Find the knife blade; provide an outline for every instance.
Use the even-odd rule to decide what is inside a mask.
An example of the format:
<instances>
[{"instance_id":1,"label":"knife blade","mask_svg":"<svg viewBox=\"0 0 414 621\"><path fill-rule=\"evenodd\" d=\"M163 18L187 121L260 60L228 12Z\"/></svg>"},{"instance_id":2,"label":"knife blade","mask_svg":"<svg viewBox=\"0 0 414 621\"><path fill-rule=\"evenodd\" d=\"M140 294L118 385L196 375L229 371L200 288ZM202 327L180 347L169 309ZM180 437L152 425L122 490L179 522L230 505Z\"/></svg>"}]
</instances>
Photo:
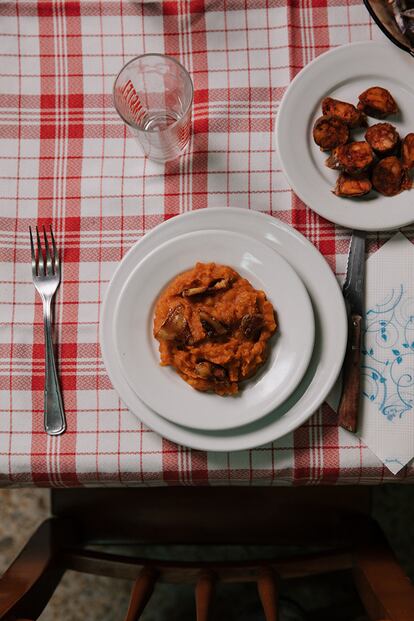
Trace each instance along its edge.
<instances>
[{"instance_id":1,"label":"knife blade","mask_svg":"<svg viewBox=\"0 0 414 621\"><path fill-rule=\"evenodd\" d=\"M355 432L357 428L360 397L360 368L362 325L364 301L365 265L365 251L366 231L353 231L349 250L345 282L343 288L343 294L348 306L349 327L347 349L344 361L342 392L338 410L338 424L349 431Z\"/></svg>"},{"instance_id":2,"label":"knife blade","mask_svg":"<svg viewBox=\"0 0 414 621\"><path fill-rule=\"evenodd\" d=\"M343 287L343 292L345 299L349 305L350 313L355 313L363 317L364 284L365 278L365 248L366 232L362 231L353 231L350 246L348 257L345 281Z\"/></svg>"}]
</instances>

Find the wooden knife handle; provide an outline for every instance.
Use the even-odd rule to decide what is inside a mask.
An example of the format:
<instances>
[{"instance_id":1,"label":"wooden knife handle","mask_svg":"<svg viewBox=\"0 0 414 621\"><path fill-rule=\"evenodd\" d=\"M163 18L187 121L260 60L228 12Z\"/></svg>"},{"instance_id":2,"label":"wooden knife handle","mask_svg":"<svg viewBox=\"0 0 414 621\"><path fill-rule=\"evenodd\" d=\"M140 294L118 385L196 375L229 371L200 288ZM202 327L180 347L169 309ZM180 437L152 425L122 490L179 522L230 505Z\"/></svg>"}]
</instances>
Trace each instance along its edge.
<instances>
[{"instance_id":1,"label":"wooden knife handle","mask_svg":"<svg viewBox=\"0 0 414 621\"><path fill-rule=\"evenodd\" d=\"M338 424L344 428L351 432L356 432L358 421L358 415L360 399L360 394L361 374L360 369L361 349L362 317L359 315L351 315L348 339L348 344L344 364L342 392L338 410Z\"/></svg>"}]
</instances>

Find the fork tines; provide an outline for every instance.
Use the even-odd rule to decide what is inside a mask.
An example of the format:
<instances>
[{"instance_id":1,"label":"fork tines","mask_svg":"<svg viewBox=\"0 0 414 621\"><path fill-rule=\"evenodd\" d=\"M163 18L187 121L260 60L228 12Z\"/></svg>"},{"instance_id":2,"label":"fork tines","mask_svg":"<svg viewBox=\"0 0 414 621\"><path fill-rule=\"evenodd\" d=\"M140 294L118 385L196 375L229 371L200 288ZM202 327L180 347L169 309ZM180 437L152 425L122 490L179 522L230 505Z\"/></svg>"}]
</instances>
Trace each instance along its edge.
<instances>
[{"instance_id":1,"label":"fork tines","mask_svg":"<svg viewBox=\"0 0 414 621\"><path fill-rule=\"evenodd\" d=\"M29 225L31 249L32 271L34 276L41 276L58 274L60 265L59 258L51 225L50 226L50 232L52 244L53 256L51 254L46 232L45 226L42 227L43 231L45 250L45 257L44 257L41 243L41 239L38 228L36 225L37 253L37 257L36 254L33 238L32 229Z\"/></svg>"}]
</instances>

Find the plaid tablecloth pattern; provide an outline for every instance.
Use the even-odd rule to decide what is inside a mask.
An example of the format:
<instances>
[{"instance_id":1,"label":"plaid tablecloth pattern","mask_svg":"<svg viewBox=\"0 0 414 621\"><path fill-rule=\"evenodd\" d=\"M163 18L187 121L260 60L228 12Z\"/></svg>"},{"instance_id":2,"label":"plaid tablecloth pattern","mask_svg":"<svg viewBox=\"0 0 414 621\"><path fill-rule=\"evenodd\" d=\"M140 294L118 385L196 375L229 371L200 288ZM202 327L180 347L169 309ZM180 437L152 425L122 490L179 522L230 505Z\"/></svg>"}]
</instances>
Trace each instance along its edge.
<instances>
[{"instance_id":1,"label":"plaid tablecloth pattern","mask_svg":"<svg viewBox=\"0 0 414 621\"><path fill-rule=\"evenodd\" d=\"M407 467L395 478L359 440L337 427L335 414L325 405L300 429L274 443L254 450L228 454L204 453L183 448L165 440L141 424L121 403L105 372L98 342L101 299L115 268L131 244L162 221L189 210L220 206L239 206L269 213L293 225L311 240L341 278L350 234L312 213L290 192L274 151L273 130L280 100L293 76L313 58L331 48L353 41L383 37L360 2L353 0L166 0L162 2L20 1L0 3L0 459L0 485L75 486L100 485L232 484L263 485L374 483L414 479L414 466ZM194 129L189 152L176 163L163 166L145 160L113 110L111 93L114 77L125 61L144 52L161 52L174 56L186 66L195 81ZM43 332L41 304L30 281L28 226L52 222L63 259L63 280L56 301L56 334L68 429L62 437L50 438L43 432ZM387 235L370 235L371 253L386 239Z\"/></svg>"}]
</instances>

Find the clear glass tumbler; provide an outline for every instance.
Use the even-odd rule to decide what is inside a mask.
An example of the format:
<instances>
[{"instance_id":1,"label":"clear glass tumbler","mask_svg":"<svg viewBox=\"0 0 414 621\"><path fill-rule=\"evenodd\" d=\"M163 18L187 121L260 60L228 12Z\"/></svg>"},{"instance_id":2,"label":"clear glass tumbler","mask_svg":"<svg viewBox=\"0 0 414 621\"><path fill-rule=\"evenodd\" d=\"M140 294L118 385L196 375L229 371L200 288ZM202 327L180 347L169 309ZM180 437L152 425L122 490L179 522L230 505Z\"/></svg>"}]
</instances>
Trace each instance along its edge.
<instances>
[{"instance_id":1,"label":"clear glass tumbler","mask_svg":"<svg viewBox=\"0 0 414 621\"><path fill-rule=\"evenodd\" d=\"M115 81L113 92L115 108L141 146L146 156L152 160L163 162L172 160L182 154L189 142L191 131L191 118L193 95L193 85L190 75L182 65L173 58L159 54L146 54L132 59L122 68Z\"/></svg>"}]
</instances>

